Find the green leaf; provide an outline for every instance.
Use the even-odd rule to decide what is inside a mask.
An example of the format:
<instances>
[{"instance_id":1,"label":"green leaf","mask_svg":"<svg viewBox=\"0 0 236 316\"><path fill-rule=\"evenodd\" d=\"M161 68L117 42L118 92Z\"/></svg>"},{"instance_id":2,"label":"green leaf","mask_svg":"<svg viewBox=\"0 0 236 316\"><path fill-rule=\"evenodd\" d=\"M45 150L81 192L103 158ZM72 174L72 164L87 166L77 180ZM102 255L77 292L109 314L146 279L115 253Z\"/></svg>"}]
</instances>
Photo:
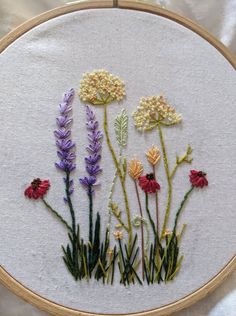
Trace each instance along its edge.
<instances>
[{"instance_id":1,"label":"green leaf","mask_svg":"<svg viewBox=\"0 0 236 316\"><path fill-rule=\"evenodd\" d=\"M117 115L114 125L115 129L116 138L118 143L121 147L125 147L127 145L128 131L128 117L127 113L125 109L122 109L121 113Z\"/></svg>"}]
</instances>

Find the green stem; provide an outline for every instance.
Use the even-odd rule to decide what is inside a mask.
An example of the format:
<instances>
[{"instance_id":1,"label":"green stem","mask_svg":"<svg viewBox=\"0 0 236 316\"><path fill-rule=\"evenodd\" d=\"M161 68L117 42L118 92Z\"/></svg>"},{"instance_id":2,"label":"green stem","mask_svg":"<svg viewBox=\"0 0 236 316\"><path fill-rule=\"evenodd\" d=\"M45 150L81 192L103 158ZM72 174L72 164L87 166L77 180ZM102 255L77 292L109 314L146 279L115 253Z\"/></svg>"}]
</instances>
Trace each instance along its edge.
<instances>
[{"instance_id":1,"label":"green stem","mask_svg":"<svg viewBox=\"0 0 236 316\"><path fill-rule=\"evenodd\" d=\"M130 253L132 241L132 227L130 211L129 206L128 198L123 177L119 164L118 160L117 160L115 152L111 143L111 142L108 130L107 108L107 107L106 103L105 105L104 103L104 130L106 138L107 144L111 153L117 172L118 176L120 180L121 185L124 198L125 206L126 210L128 229L129 229L128 236L129 234L128 247Z\"/></svg>"},{"instance_id":2,"label":"green stem","mask_svg":"<svg viewBox=\"0 0 236 316\"><path fill-rule=\"evenodd\" d=\"M88 253L89 257L88 259L89 263L89 274L91 278L92 257L93 249L93 201L92 192L92 188L90 185L88 189L89 205L89 249Z\"/></svg>"},{"instance_id":3,"label":"green stem","mask_svg":"<svg viewBox=\"0 0 236 316\"><path fill-rule=\"evenodd\" d=\"M137 183L135 179L134 181L136 194L137 198L140 211L141 221L141 243L142 259L142 277L144 281L144 237L143 220L143 213L140 199Z\"/></svg>"},{"instance_id":4,"label":"green stem","mask_svg":"<svg viewBox=\"0 0 236 316\"><path fill-rule=\"evenodd\" d=\"M110 236L111 222L112 208L111 210L110 204L112 201L113 192L115 184L117 177L117 170L116 170L114 175L110 189L109 197L108 198L108 223L107 227L108 225L109 237L109 242L110 240ZM120 149L119 158L119 166L122 158L122 149ZM121 223L123 227L124 225L125 227L124 223ZM115 215L114 212L113 214Z\"/></svg>"},{"instance_id":5,"label":"green stem","mask_svg":"<svg viewBox=\"0 0 236 316\"><path fill-rule=\"evenodd\" d=\"M145 199L146 209L149 219L150 222L152 227L155 238L156 238L157 234L154 222L152 218L149 210L148 197L148 193L145 193Z\"/></svg>"},{"instance_id":6,"label":"green stem","mask_svg":"<svg viewBox=\"0 0 236 316\"><path fill-rule=\"evenodd\" d=\"M176 163L170 175L171 180L174 176L176 172L178 167L180 164L179 162L177 165Z\"/></svg>"},{"instance_id":7,"label":"green stem","mask_svg":"<svg viewBox=\"0 0 236 316\"><path fill-rule=\"evenodd\" d=\"M183 235L186 228L187 224L183 224L182 228L178 236L177 237L179 243Z\"/></svg>"},{"instance_id":8,"label":"green stem","mask_svg":"<svg viewBox=\"0 0 236 316\"><path fill-rule=\"evenodd\" d=\"M116 218L120 225L128 232L129 232L129 229L128 228L124 223L121 218L117 216L115 212L113 212L113 214Z\"/></svg>"},{"instance_id":9,"label":"green stem","mask_svg":"<svg viewBox=\"0 0 236 316\"><path fill-rule=\"evenodd\" d=\"M90 185L88 189L89 203L89 240L92 246L93 242L93 206L92 189Z\"/></svg>"},{"instance_id":10,"label":"green stem","mask_svg":"<svg viewBox=\"0 0 236 316\"><path fill-rule=\"evenodd\" d=\"M181 265L182 259L183 261L184 256L181 256L177 263L175 271L170 276L167 281L172 280L173 280L174 276L175 277L179 270Z\"/></svg>"},{"instance_id":11,"label":"green stem","mask_svg":"<svg viewBox=\"0 0 236 316\"><path fill-rule=\"evenodd\" d=\"M167 255L167 253L171 244L173 240L176 235L176 230L178 222L179 217L182 210L191 192L193 191L194 187L192 186L186 193L184 196L184 197L176 214L173 231L170 238L169 239L167 244L163 255L162 258L159 268L156 274L155 280L157 280L162 268L163 264L164 261Z\"/></svg>"},{"instance_id":12,"label":"green stem","mask_svg":"<svg viewBox=\"0 0 236 316\"><path fill-rule=\"evenodd\" d=\"M157 125L162 149L164 165L167 180L168 188L168 192L166 209L165 214L164 221L161 234L161 238L163 238L165 232L169 217L170 213L171 202L172 194L172 184L170 174L168 161L165 144L163 135L160 123L157 124Z\"/></svg>"},{"instance_id":13,"label":"green stem","mask_svg":"<svg viewBox=\"0 0 236 316\"><path fill-rule=\"evenodd\" d=\"M68 230L72 232L72 229L66 221L67 220L64 220L62 216L56 211L47 203L45 199L42 198L42 200L47 209L53 213L67 228Z\"/></svg>"},{"instance_id":14,"label":"green stem","mask_svg":"<svg viewBox=\"0 0 236 316\"><path fill-rule=\"evenodd\" d=\"M75 215L72 203L70 196L70 172L67 171L66 174L66 190L65 188L66 193L66 197L70 212L72 220L72 230L74 237L76 234L76 226Z\"/></svg>"},{"instance_id":15,"label":"green stem","mask_svg":"<svg viewBox=\"0 0 236 316\"><path fill-rule=\"evenodd\" d=\"M76 225L75 214L73 206L70 195L71 195L70 190L70 171L66 171L65 186L66 184L65 192L66 190L66 197L70 212L72 220L72 237L73 235L72 242L72 251L73 263L75 274L74 276L77 281L79 271L78 262L78 242L76 229Z\"/></svg>"},{"instance_id":16,"label":"green stem","mask_svg":"<svg viewBox=\"0 0 236 316\"><path fill-rule=\"evenodd\" d=\"M155 275L155 277L154 281L157 281L159 278L160 274L162 270L162 268L165 258L167 254L168 249L170 245L171 239L173 237L171 237L168 242L164 251L164 253L161 259L161 261L158 269Z\"/></svg>"},{"instance_id":17,"label":"green stem","mask_svg":"<svg viewBox=\"0 0 236 316\"><path fill-rule=\"evenodd\" d=\"M185 153L181 158L177 157L175 166L174 167L171 173L170 172L170 176L171 180L174 176L178 168L181 164L185 162L185 163L189 163L189 164L191 163L193 159L191 158L189 158L189 156L192 152L192 149L189 145Z\"/></svg>"},{"instance_id":18,"label":"green stem","mask_svg":"<svg viewBox=\"0 0 236 316\"><path fill-rule=\"evenodd\" d=\"M127 270L126 261L124 257L123 251L121 243L121 241L122 240L118 239L120 251L121 256L123 264L124 269L124 273L126 276L126 278L129 285L129 276ZM123 276L124 286L126 282L125 281L124 277Z\"/></svg>"},{"instance_id":19,"label":"green stem","mask_svg":"<svg viewBox=\"0 0 236 316\"><path fill-rule=\"evenodd\" d=\"M159 258L160 251L162 248L160 241L160 238L159 233L160 235L159 226L159 214L158 197L158 191L156 191L155 195L156 213L156 246L154 248L154 256L156 257L156 261L159 261L160 257ZM153 164L153 173L156 180L157 180L155 167ZM153 271L154 273L154 270Z\"/></svg>"},{"instance_id":20,"label":"green stem","mask_svg":"<svg viewBox=\"0 0 236 316\"><path fill-rule=\"evenodd\" d=\"M184 197L176 214L174 225L173 232L175 235L176 231L176 230L178 222L179 217L182 210L191 192L193 191L194 187L193 185L186 193L184 196Z\"/></svg>"},{"instance_id":21,"label":"green stem","mask_svg":"<svg viewBox=\"0 0 236 316\"><path fill-rule=\"evenodd\" d=\"M158 199L158 191L156 191L155 196L156 212L156 228L157 234L159 237L159 214ZM154 164L153 167L153 173L156 180L157 180L156 176L156 172Z\"/></svg>"}]
</instances>

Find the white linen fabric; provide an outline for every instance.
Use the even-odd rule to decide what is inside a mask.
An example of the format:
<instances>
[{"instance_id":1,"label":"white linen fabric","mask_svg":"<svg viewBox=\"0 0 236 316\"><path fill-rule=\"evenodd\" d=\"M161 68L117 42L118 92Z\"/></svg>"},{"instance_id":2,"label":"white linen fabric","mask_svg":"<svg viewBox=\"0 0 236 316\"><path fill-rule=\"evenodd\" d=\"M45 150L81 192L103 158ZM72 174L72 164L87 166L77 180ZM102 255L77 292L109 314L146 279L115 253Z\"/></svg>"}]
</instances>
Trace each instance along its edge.
<instances>
[{"instance_id":1,"label":"white linen fabric","mask_svg":"<svg viewBox=\"0 0 236 316\"><path fill-rule=\"evenodd\" d=\"M216 273L233 255L234 239L232 228L234 224L233 199L232 191L235 187L234 179L229 179L233 157L224 157L224 166L222 164L223 155L217 158L218 146L222 147L222 151L230 149L231 153L236 152L232 140L234 130L228 119L230 113L233 121L234 81L236 76L232 68L214 48L194 34L170 21L143 13L123 12L112 10L109 18L103 9L90 12L75 13L49 21L22 37L2 55L3 74L5 78L1 99L6 99L4 92L11 89L13 82L21 82L14 94L7 97L8 109L1 109L2 113L9 121L4 127L8 144L4 149L8 156L14 155L18 158L21 168L17 167L17 178L15 168L9 168L4 156L2 177L14 175L15 189L10 181L3 195L10 191L10 198L17 195L20 200L22 192L18 190L19 185L23 191L22 179L26 184L25 173L31 176L37 171L46 177L50 174L56 183L62 179L51 168L54 158L52 132L57 111L55 102L68 85L78 87L82 72L96 68L108 68L112 72L119 75L127 82L128 96L123 106L128 106L130 114L137 103L139 96L157 93L164 91L184 117L184 129L176 129L176 134L180 139L176 141L176 147L180 149L190 141L196 152L195 161L208 171L212 189L194 198L200 209L200 213L192 201L191 212L183 216L183 221L190 223L183 245L183 251L185 255L185 266L173 285L160 287L125 290L115 286L116 300L110 305L104 304L98 292L105 293L112 303L115 298L112 290L95 286L90 301L83 298L88 293L85 285L78 298L78 284L72 284L72 288L67 289L68 296L61 290L66 283L61 284L60 275L65 275L64 268L59 259L58 245L66 241L60 226L37 206L34 211L32 204L21 201L26 207L27 219L14 208L14 203L5 195L5 200L13 211L10 215L3 206L4 221L1 227L1 241L6 243L10 235L16 244L14 229L18 231L18 246L14 254L7 253L7 249L0 258L9 272L37 292L60 303L80 309L98 312L114 312L135 311L153 308L179 298L200 285ZM101 33L105 34L101 19L112 26L108 32L114 32L110 46L90 46L90 40L94 43L102 41ZM34 148L30 156L21 158L22 150L17 154L16 146L23 138L27 140L22 145ZM57 239L50 241L50 254L44 252L42 245L48 245L48 231L55 232ZM175 52L164 48L164 44L178 40L181 33L181 40ZM125 62L121 64L111 50L116 51L117 35L119 39L119 49L123 52L120 59ZM226 195L222 209L215 211L219 194ZM224 175L218 179L213 176L218 168L228 165ZM79 107L74 111L78 122L83 121L84 113ZM34 71L40 63L41 79L37 81L38 90L34 91L37 75ZM183 52L189 56L188 67L181 65L181 56ZM188 261L197 269L191 271L196 277L189 281ZM130 60L124 60L125 56L134 56L134 48L139 67ZM44 231L38 231L37 225L29 226L35 220L40 221ZM155 51L156 55L147 58L143 50L146 44L146 52ZM52 270L45 268L45 260L50 260L54 266ZM227 90L228 100L223 99L219 89ZM20 271L28 261L33 263L29 270ZM85 38L85 33L88 28L89 23L92 38ZM204 221L211 223L209 227L199 226L204 216ZM141 22L143 27L139 35L134 31ZM222 114L220 106L223 102L229 106ZM209 238L207 244L211 250L201 248L205 243L205 238ZM171 73L172 62L180 71ZM50 74L53 85L44 84ZM121 107L112 105L110 111L114 113ZM137 303L130 307L130 294ZM209 139L204 139L201 129L209 134ZM28 130L22 131L22 125L26 120ZM209 55L213 61L212 66L207 67ZM205 74L203 82L196 82L196 72L201 80ZM217 190L219 181L223 182L221 192ZM156 36L159 43L157 47L149 46L155 42ZM18 120L12 121L12 108ZM114 31L116 23L121 29L119 33ZM149 33L149 42L141 43ZM21 55L21 69L17 69L18 62ZM185 94L179 87L189 87ZM66 287L70 286L72 282L68 276ZM190 241L190 230L196 239ZM144 289L147 300L141 299ZM222 136L223 127L227 128L227 133ZM77 137L79 130L75 128L73 134ZM191 245L195 247L195 258L191 249ZM45 157L39 156L44 147ZM130 135L136 137L135 131L131 130ZM39 168L34 164L30 161L38 161ZM85 54L84 47L91 48ZM79 65L82 53L83 65ZM219 120L219 112L225 120ZM199 125L194 122L198 115ZM23 75L23 69L27 74L29 79ZM149 70L143 73L144 65ZM138 82L130 87L129 82ZM35 135L35 141L31 134L33 130ZM158 297L152 297L154 290ZM132 152L139 150L133 146ZM82 160L79 170L83 170ZM40 263L37 253L41 253ZM45 158L48 166L45 171ZM148 144L154 142L150 137ZM203 269L203 265L208 267L207 271ZM6 71L10 76L6 80ZM224 73L224 82L220 79ZM55 191L49 197L54 198ZM133 45L128 45L133 38ZM42 113L37 113L38 106ZM146 85L141 79L145 77ZM184 183L178 193L182 192ZM212 254L215 260L212 265ZM214 85L210 83L214 77ZM13 151L9 151L9 143ZM23 229L19 228L19 220ZM38 237L42 243L38 245ZM21 252L24 243L24 253ZM32 245L36 248L30 251ZM75 63L79 67L74 69ZM20 103L20 108L15 106ZM33 129L38 125L38 130ZM227 238L230 231L231 237ZM18 256L18 261L13 261ZM161 53L165 50L165 56ZM136 73L132 74L132 68Z\"/></svg>"}]
</instances>

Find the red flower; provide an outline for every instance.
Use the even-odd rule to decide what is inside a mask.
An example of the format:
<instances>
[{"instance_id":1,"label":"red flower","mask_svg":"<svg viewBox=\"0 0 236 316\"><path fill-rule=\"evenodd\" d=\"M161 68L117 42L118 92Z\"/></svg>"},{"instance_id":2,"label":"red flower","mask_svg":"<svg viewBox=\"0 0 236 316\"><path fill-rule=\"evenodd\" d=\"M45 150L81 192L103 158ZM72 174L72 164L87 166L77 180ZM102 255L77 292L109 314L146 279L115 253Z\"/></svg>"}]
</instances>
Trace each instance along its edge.
<instances>
[{"instance_id":1,"label":"red flower","mask_svg":"<svg viewBox=\"0 0 236 316\"><path fill-rule=\"evenodd\" d=\"M139 185L144 192L147 193L156 193L157 190L160 190L160 186L155 179L154 174L152 173L148 174L144 175L146 176L140 176L138 180L139 181Z\"/></svg>"},{"instance_id":2,"label":"red flower","mask_svg":"<svg viewBox=\"0 0 236 316\"><path fill-rule=\"evenodd\" d=\"M197 187L203 188L203 187L208 185L208 180L206 178L206 173L202 172L204 171L190 170L190 176L189 174L190 182L191 182L192 186Z\"/></svg>"},{"instance_id":3,"label":"red flower","mask_svg":"<svg viewBox=\"0 0 236 316\"><path fill-rule=\"evenodd\" d=\"M46 193L50 186L50 184L49 180L42 180L38 178L32 181L30 186L26 189L24 193L26 197L35 199L42 198Z\"/></svg>"}]
</instances>

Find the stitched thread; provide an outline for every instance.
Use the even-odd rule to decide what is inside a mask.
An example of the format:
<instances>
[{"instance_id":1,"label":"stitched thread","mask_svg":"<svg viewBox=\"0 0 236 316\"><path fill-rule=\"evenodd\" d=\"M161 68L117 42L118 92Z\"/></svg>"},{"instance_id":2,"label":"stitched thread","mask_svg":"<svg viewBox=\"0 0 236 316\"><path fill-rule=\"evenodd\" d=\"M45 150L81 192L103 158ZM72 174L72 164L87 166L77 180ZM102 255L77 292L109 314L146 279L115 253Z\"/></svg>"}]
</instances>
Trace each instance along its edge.
<instances>
[{"instance_id":1,"label":"stitched thread","mask_svg":"<svg viewBox=\"0 0 236 316\"><path fill-rule=\"evenodd\" d=\"M135 283L142 285L145 281L148 284L172 281L180 269L183 257L180 253L180 242L187 224L178 232L178 223L187 201L195 188L204 188L208 183L205 172L198 170L190 170L189 179L191 186L184 196L176 212L172 231L167 229L171 210L172 192L172 181L182 163L192 163L192 149L189 145L181 157L177 156L174 167L170 168L162 127L169 127L181 123L182 117L167 102L162 96L155 96L142 98L137 109L133 114L134 123L138 130L147 131L157 128L168 187L167 201L161 234L160 229L159 207L158 203L160 186L158 182L157 165L161 158L159 148L153 145L146 153L146 157L151 166L151 172L143 174L143 166L140 160L133 158L127 164L126 157L123 153L127 145L128 133L128 116L125 108L115 117L114 128L117 143L120 155L116 156L116 148L111 139L109 132L107 107L112 102L122 100L125 95L125 87L123 82L117 77L104 70L99 70L84 75L80 85L80 98L85 102L103 107L103 126L106 143L110 152L116 170L112 180L108 198L108 223L104 239L100 236L102 220L98 211L94 219L95 193L97 183L97 176L103 171L100 167L102 134L98 129L99 124L94 113L89 106L86 106L87 127L89 144L86 148L88 155L85 159L86 171L88 175L79 179L80 183L85 189L88 196L89 235L87 241L81 237L79 224L77 224L73 202L71 197L74 191L74 183L71 176L76 167L75 162L75 143L71 140L72 108L72 103L74 96L74 89L69 90L64 96L59 108L60 115L57 119L57 129L54 133L56 139L57 153L59 161L55 163L56 168L64 173L65 194L64 199L71 216L71 225L56 211L52 208L45 198L50 186L49 180L34 179L24 193L27 198L35 200L42 200L44 205L64 226L68 233L69 242L66 247L62 246L64 264L75 280L89 279L93 277L98 281L108 284L113 284L115 277L115 268L117 264L120 274L120 283L126 286ZM139 213L131 222L132 215L129 203L126 182L127 171L133 181ZM125 208L125 220L122 216L122 211L117 203L113 201L113 192L118 179L121 186ZM110 244L111 220L111 214L117 219L116 229L113 234L117 244L112 248ZM132 225L141 231L140 248L137 234L133 237ZM152 211L152 205L149 201L149 194L155 194L155 207ZM149 225L153 232L153 240L150 242ZM143 209L147 211L148 221L143 217ZM139 267L141 261L141 279L139 275ZM144 225L146 229L146 237L144 233ZM141 255L138 253L141 247ZM126 239L128 234L128 244ZM143 198L145 202L143 207Z\"/></svg>"}]
</instances>

